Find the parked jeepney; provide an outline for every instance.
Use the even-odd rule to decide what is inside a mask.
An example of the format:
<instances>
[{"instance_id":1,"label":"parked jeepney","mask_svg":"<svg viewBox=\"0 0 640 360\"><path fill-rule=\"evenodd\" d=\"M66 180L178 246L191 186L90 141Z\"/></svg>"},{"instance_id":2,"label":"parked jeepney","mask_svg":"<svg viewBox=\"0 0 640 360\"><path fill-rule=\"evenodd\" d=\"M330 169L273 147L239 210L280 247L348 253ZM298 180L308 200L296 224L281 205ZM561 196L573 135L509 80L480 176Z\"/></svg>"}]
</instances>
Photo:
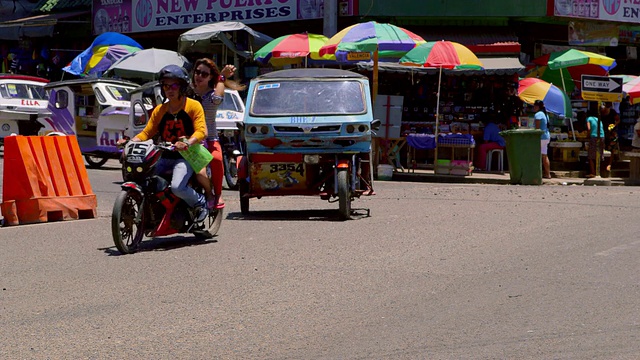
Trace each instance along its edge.
<instances>
[{"instance_id":1,"label":"parked jeepney","mask_svg":"<svg viewBox=\"0 0 640 360\"><path fill-rule=\"evenodd\" d=\"M40 113L45 112L48 104L46 92L44 86L50 81L46 79L32 76L8 74L0 74L0 144L4 143L4 137L14 134L19 135L37 135L39 130L42 126L37 120Z\"/></svg>"},{"instance_id":2,"label":"parked jeepney","mask_svg":"<svg viewBox=\"0 0 640 360\"><path fill-rule=\"evenodd\" d=\"M118 158L121 150L117 148L116 142L125 136L135 136L135 129L129 125L130 92L140 85L128 81L103 78L84 78L50 83L44 87L49 96L48 113L38 120L45 126L40 131L40 135L54 134L63 135L76 135L81 151L90 167L97 168L103 165L110 158Z\"/></svg>"},{"instance_id":3,"label":"parked jeepney","mask_svg":"<svg viewBox=\"0 0 640 360\"><path fill-rule=\"evenodd\" d=\"M231 189L237 189L237 159L243 154L243 147L238 124L243 122L245 106L237 90L225 89L225 97L217 112L216 119L220 142L223 154L223 160L226 184ZM154 107L164 101L159 83L156 81L147 83L131 91L131 107L134 111L130 112L129 117L129 123L134 135L142 131L148 120Z\"/></svg>"},{"instance_id":4,"label":"parked jeepney","mask_svg":"<svg viewBox=\"0 0 640 360\"><path fill-rule=\"evenodd\" d=\"M310 195L339 204L339 217L344 220L352 218L351 201L362 195L373 195L371 148L372 130L378 130L380 122L373 119L372 105L368 79L362 75L344 70L315 68L276 71L258 77L252 80L249 87L244 125L244 135L246 143L246 154L241 160L239 170L239 185L241 212L245 214L249 213L249 202L252 197L294 195Z\"/></svg>"}]
</instances>

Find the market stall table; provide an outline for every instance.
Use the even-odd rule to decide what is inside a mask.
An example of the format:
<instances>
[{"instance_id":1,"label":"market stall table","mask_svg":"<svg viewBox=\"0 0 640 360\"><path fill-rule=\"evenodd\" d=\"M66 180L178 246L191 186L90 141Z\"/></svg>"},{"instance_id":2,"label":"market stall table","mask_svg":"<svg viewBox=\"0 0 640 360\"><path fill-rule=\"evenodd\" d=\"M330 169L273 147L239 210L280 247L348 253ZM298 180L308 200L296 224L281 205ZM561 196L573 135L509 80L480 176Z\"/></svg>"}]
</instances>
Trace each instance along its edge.
<instances>
[{"instance_id":1,"label":"market stall table","mask_svg":"<svg viewBox=\"0 0 640 360\"><path fill-rule=\"evenodd\" d=\"M440 134L436 145L435 135L429 134L408 134L406 139L409 149L407 157L409 165L409 170L413 169L412 163L415 156L415 149L428 150L435 149L437 146L441 148L447 148L451 149L451 161L447 160L450 165L454 164L465 170L459 174L470 175L473 169L473 150L475 147L475 142L472 136L467 134ZM456 162L455 155L455 149L466 149L466 160Z\"/></svg>"},{"instance_id":2,"label":"market stall table","mask_svg":"<svg viewBox=\"0 0 640 360\"><path fill-rule=\"evenodd\" d=\"M400 158L400 154L402 149L406 143L406 138L401 137L399 138L387 138L389 139L380 138L376 140L378 154L382 154L384 160L386 155L386 160L388 164L393 166L395 171L404 172L404 168L401 163Z\"/></svg>"},{"instance_id":3,"label":"market stall table","mask_svg":"<svg viewBox=\"0 0 640 360\"><path fill-rule=\"evenodd\" d=\"M640 152L625 152L622 154L630 159L628 185L640 185Z\"/></svg>"}]
</instances>

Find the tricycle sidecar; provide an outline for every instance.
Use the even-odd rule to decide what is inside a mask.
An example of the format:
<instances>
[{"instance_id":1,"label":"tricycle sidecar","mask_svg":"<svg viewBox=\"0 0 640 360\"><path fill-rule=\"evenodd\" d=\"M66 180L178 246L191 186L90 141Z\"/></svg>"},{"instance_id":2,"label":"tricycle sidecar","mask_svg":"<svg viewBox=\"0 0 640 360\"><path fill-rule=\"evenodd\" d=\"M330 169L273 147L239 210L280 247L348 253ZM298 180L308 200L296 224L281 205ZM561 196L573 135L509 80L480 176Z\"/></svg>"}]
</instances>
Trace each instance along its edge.
<instances>
[{"instance_id":1,"label":"tricycle sidecar","mask_svg":"<svg viewBox=\"0 0 640 360\"><path fill-rule=\"evenodd\" d=\"M251 81L247 99L248 109L245 114L244 133L247 151L240 164L239 174L241 211L245 214L249 212L249 199L253 197L291 195L315 195L331 202L338 201L340 218L345 220L351 218L351 201L363 195L372 195L371 132L378 127L373 118L368 79L362 75L348 71L333 69L293 69L268 73Z\"/></svg>"},{"instance_id":2,"label":"tricycle sidecar","mask_svg":"<svg viewBox=\"0 0 640 360\"><path fill-rule=\"evenodd\" d=\"M0 74L0 146L4 141L4 137L14 134L27 136L32 135L37 135L42 126L37 120L40 114L47 111L47 96L43 86L49 82L47 79L31 76L7 74Z\"/></svg>"},{"instance_id":3,"label":"tricycle sidecar","mask_svg":"<svg viewBox=\"0 0 640 360\"><path fill-rule=\"evenodd\" d=\"M90 167L100 167L110 158L119 158L120 151L115 143L124 136L134 136L135 129L129 124L130 92L139 86L132 82L121 80L101 78L84 78L50 83L45 86L50 98L48 106L49 113L38 120L45 126L40 131L40 135L55 134L76 135L81 151Z\"/></svg>"}]
</instances>

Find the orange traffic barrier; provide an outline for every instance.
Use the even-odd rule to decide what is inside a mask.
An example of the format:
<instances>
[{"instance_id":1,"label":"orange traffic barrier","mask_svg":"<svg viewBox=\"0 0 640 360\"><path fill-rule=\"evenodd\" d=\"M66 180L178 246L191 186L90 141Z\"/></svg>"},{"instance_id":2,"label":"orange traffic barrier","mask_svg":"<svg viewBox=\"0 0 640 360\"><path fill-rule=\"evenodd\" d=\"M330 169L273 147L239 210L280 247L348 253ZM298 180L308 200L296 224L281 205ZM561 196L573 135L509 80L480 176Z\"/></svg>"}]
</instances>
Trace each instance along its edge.
<instances>
[{"instance_id":1,"label":"orange traffic barrier","mask_svg":"<svg viewBox=\"0 0 640 360\"><path fill-rule=\"evenodd\" d=\"M97 199L92 190L76 136L10 136L4 138L3 198L0 207L6 225L13 225L76 219L96 218Z\"/></svg>"}]
</instances>

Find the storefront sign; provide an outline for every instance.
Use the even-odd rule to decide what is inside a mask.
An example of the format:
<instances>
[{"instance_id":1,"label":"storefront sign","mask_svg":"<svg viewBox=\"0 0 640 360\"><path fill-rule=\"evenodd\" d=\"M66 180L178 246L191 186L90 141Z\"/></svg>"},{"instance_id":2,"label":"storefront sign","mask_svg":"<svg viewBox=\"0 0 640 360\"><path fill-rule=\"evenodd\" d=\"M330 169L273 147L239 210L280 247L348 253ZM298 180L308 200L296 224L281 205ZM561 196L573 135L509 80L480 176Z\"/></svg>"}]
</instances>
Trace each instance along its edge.
<instances>
[{"instance_id":1,"label":"storefront sign","mask_svg":"<svg viewBox=\"0 0 640 360\"><path fill-rule=\"evenodd\" d=\"M640 44L640 31L632 29L632 28L622 26L621 28L620 26L619 37L619 43L628 44Z\"/></svg>"},{"instance_id":2,"label":"storefront sign","mask_svg":"<svg viewBox=\"0 0 640 360\"><path fill-rule=\"evenodd\" d=\"M623 22L640 23L640 1L636 0L554 0L554 16L572 17L596 20L614 21Z\"/></svg>"},{"instance_id":3,"label":"storefront sign","mask_svg":"<svg viewBox=\"0 0 640 360\"><path fill-rule=\"evenodd\" d=\"M179 29L189 29L205 24L222 21L239 21L246 24L256 23L277 22L304 19L318 19L324 17L324 0L318 0L93 0L93 29L95 35L108 31L112 31L124 33L168 30ZM338 5L338 12L340 16L348 16L357 15L355 0L339 0Z\"/></svg>"},{"instance_id":4,"label":"storefront sign","mask_svg":"<svg viewBox=\"0 0 640 360\"><path fill-rule=\"evenodd\" d=\"M622 101L622 83L623 79L620 77L596 76L590 75L582 75L581 80L581 85L582 97L584 100L595 101L603 101L618 102Z\"/></svg>"},{"instance_id":5,"label":"storefront sign","mask_svg":"<svg viewBox=\"0 0 640 360\"><path fill-rule=\"evenodd\" d=\"M583 21L570 21L568 27L568 41L570 45L595 46L617 46L618 44L619 27L615 25L607 24L592 23Z\"/></svg>"},{"instance_id":6,"label":"storefront sign","mask_svg":"<svg viewBox=\"0 0 640 360\"><path fill-rule=\"evenodd\" d=\"M347 53L347 60L352 61L357 61L370 60L371 58L371 53L367 52L349 52L351 53Z\"/></svg>"}]
</instances>

